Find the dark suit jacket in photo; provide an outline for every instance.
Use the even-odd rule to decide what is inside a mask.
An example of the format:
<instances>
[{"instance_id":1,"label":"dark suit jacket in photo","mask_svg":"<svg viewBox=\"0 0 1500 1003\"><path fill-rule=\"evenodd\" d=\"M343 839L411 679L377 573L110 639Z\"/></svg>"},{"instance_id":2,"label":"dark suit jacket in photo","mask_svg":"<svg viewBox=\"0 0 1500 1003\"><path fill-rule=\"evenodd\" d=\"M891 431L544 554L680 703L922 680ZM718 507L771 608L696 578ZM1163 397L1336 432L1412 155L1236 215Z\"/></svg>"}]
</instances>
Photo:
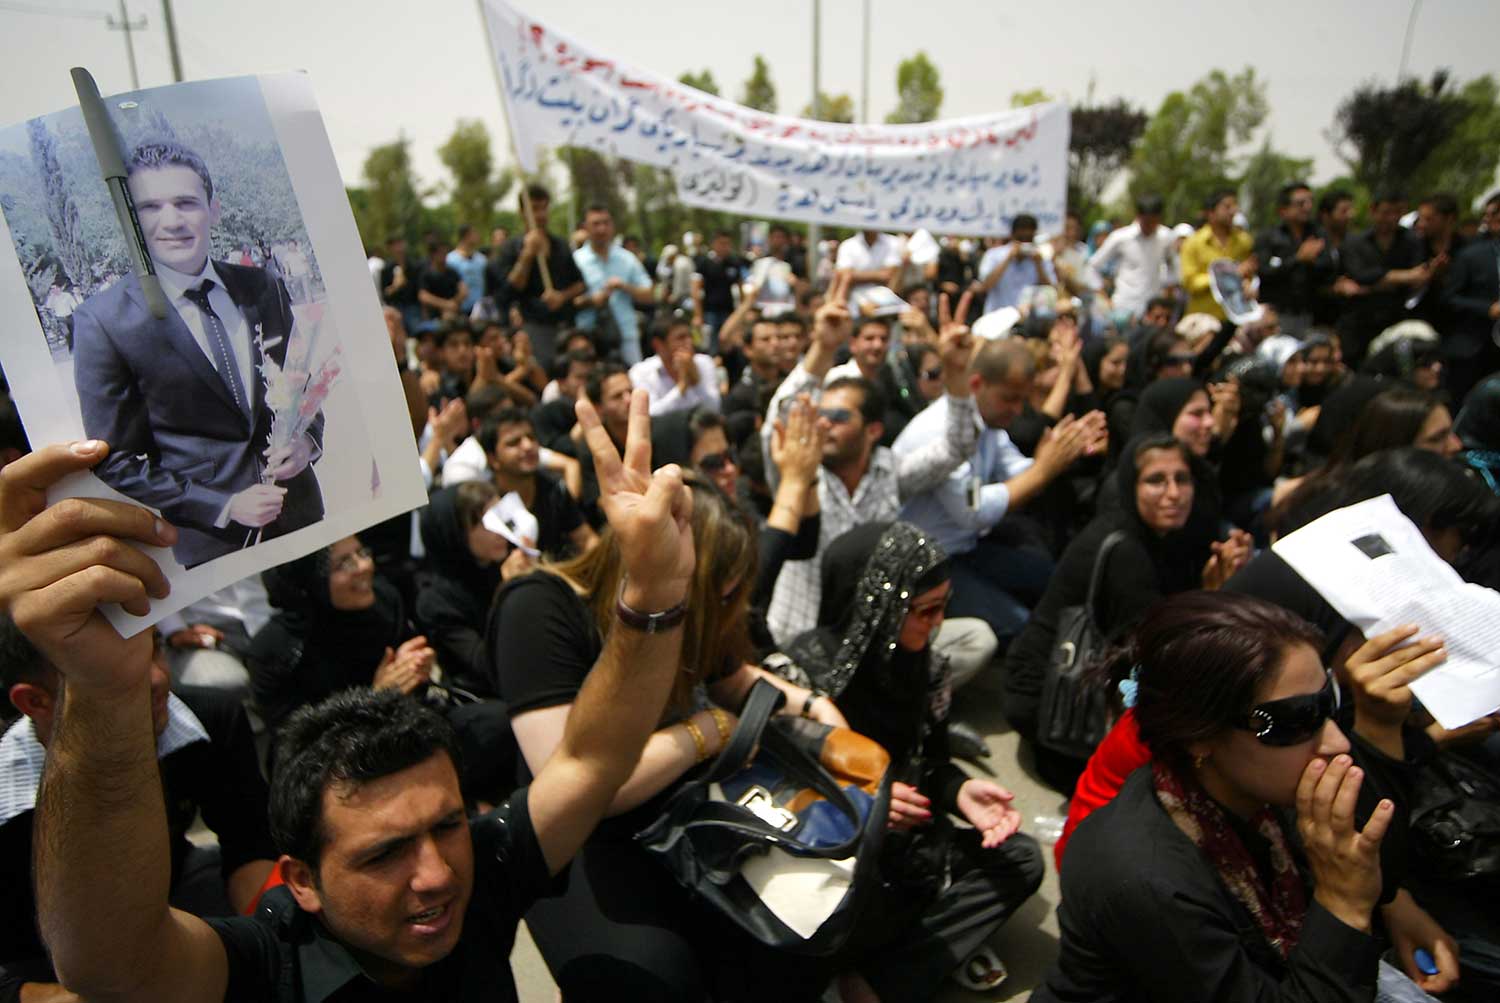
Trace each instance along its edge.
<instances>
[{"instance_id":1,"label":"dark suit jacket in photo","mask_svg":"<svg viewBox=\"0 0 1500 1003\"><path fill-rule=\"evenodd\" d=\"M259 373L260 350L252 336L252 370L241 374L254 398L248 419L176 310L160 321L150 314L138 279L132 274L88 299L74 313L74 375L86 435L109 442L110 456L93 471L102 481L136 501L156 509L180 531L173 556L188 568L244 547L254 531L231 520L223 529L215 526L232 495L260 482L272 419ZM285 286L261 269L215 261L214 266L252 331L259 325L267 357L283 363L293 321ZM323 518L322 496L311 465L281 486L288 489L280 516L261 534L265 540L306 526ZM309 430L316 459L321 453L323 417L320 413Z\"/></svg>"}]
</instances>

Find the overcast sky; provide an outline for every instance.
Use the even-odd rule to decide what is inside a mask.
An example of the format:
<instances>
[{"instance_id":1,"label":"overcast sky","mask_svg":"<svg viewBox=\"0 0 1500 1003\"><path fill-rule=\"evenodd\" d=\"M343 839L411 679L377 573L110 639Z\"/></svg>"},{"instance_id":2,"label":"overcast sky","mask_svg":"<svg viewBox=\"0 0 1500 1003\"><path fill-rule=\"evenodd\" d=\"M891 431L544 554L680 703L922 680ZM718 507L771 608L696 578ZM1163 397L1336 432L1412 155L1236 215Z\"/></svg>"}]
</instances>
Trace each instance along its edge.
<instances>
[{"instance_id":1,"label":"overcast sky","mask_svg":"<svg viewBox=\"0 0 1500 1003\"><path fill-rule=\"evenodd\" d=\"M1271 111L1266 125L1278 150L1316 159L1315 180L1343 173L1324 135L1339 100L1361 82L1396 78L1410 0L1263 0L1227 5L1198 0L1008 3L991 0L868 0L871 9L870 118L879 121L896 105L895 70L900 60L924 49L942 73L945 116L972 115L1007 107L1012 92L1034 88L1080 100L1093 83L1096 101L1122 96L1152 113L1169 91L1186 88L1214 67L1235 71L1248 63L1266 80ZM299 69L309 71L344 178L357 183L367 150L405 133L424 184L445 176L434 152L460 117L482 118L497 138L497 154L506 160L503 117L475 0L173 0L186 79ZM767 57L783 113L798 113L811 90L811 1L517 0L520 8L614 57L667 76L708 67L728 97L737 98L756 52ZM100 21L14 10L115 11L118 0L0 0L0 92L5 124L75 104L67 68L81 64L91 69L105 94L130 89L124 38ZM1500 3L1495 0L1425 0L1417 15L1408 69L1420 77L1446 66L1461 80L1499 69ZM865 0L823 0L822 89L859 98L861 14ZM134 38L142 87L171 82L160 0L129 0L130 13L149 22Z\"/></svg>"}]
</instances>

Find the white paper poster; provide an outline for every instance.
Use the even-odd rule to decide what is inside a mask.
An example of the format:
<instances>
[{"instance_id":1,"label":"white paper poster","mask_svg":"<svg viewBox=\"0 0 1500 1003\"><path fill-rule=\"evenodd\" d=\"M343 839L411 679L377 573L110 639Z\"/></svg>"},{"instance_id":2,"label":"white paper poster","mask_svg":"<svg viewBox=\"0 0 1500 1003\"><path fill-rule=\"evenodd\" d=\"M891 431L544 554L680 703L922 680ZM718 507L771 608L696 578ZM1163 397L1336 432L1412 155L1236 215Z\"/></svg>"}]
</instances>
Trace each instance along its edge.
<instances>
[{"instance_id":1,"label":"white paper poster","mask_svg":"<svg viewBox=\"0 0 1500 1003\"><path fill-rule=\"evenodd\" d=\"M139 619L114 606L105 611L120 632L131 635L207 594L426 503L408 411L343 185L307 77L289 74L188 83L105 98L126 166L140 231L168 304L165 318L151 312L80 111L76 107L0 130L0 362L33 444L97 437L110 443L112 453L91 472L62 481L51 497L88 496L133 501L158 511L180 531L176 546L150 551L167 574L173 592Z\"/></svg>"}]
</instances>

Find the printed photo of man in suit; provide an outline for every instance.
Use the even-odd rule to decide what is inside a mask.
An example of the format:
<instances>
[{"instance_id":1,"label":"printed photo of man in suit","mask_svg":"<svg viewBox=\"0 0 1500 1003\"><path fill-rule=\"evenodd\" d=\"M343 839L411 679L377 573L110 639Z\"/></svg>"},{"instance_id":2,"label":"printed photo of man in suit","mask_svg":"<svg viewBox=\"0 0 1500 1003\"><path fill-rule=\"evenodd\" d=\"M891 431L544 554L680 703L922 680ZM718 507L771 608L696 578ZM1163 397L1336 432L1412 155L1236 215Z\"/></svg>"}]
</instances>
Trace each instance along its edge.
<instances>
[{"instance_id":1,"label":"printed photo of man in suit","mask_svg":"<svg viewBox=\"0 0 1500 1003\"><path fill-rule=\"evenodd\" d=\"M291 302L281 281L260 268L211 260L210 232L220 219L220 204L205 163L195 152L173 141L138 145L128 160L129 187L151 257L172 311L160 321L151 314L134 273L86 300L74 313L74 375L86 435L109 442L112 452L94 473L128 498L157 509L181 531L173 555L187 568L311 524L323 517L323 501L312 465L321 455L323 416L319 414L302 440L266 456L272 418L259 372L262 353L281 365L292 328Z\"/></svg>"}]
</instances>

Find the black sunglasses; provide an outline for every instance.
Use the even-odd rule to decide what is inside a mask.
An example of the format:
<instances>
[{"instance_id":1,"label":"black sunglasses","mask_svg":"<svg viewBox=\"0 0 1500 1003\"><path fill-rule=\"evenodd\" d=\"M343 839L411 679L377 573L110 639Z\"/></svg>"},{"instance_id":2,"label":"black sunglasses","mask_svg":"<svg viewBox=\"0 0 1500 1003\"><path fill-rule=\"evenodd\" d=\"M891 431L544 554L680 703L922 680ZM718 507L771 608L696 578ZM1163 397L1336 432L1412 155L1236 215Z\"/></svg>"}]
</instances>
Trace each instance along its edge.
<instances>
[{"instance_id":1,"label":"black sunglasses","mask_svg":"<svg viewBox=\"0 0 1500 1003\"><path fill-rule=\"evenodd\" d=\"M839 425L850 421L854 412L848 408L821 408L818 413L820 417L826 419L832 424Z\"/></svg>"},{"instance_id":2,"label":"black sunglasses","mask_svg":"<svg viewBox=\"0 0 1500 1003\"><path fill-rule=\"evenodd\" d=\"M713 473L723 469L734 461L731 455L727 450L714 453L706 454L698 459L697 466L705 472Z\"/></svg>"},{"instance_id":3,"label":"black sunglasses","mask_svg":"<svg viewBox=\"0 0 1500 1003\"><path fill-rule=\"evenodd\" d=\"M1192 365L1196 360L1196 356L1189 354L1172 354L1165 357L1164 364L1169 366L1186 365Z\"/></svg>"},{"instance_id":4,"label":"black sunglasses","mask_svg":"<svg viewBox=\"0 0 1500 1003\"><path fill-rule=\"evenodd\" d=\"M936 380L942 376L942 368L940 366L923 370L921 374L922 378L929 380Z\"/></svg>"},{"instance_id":5,"label":"black sunglasses","mask_svg":"<svg viewBox=\"0 0 1500 1003\"><path fill-rule=\"evenodd\" d=\"M1300 695L1267 702L1254 707L1242 727L1250 732L1263 745L1280 747L1295 745L1313 738L1340 707L1339 691L1331 670L1325 670L1325 684L1317 693Z\"/></svg>"}]
</instances>

